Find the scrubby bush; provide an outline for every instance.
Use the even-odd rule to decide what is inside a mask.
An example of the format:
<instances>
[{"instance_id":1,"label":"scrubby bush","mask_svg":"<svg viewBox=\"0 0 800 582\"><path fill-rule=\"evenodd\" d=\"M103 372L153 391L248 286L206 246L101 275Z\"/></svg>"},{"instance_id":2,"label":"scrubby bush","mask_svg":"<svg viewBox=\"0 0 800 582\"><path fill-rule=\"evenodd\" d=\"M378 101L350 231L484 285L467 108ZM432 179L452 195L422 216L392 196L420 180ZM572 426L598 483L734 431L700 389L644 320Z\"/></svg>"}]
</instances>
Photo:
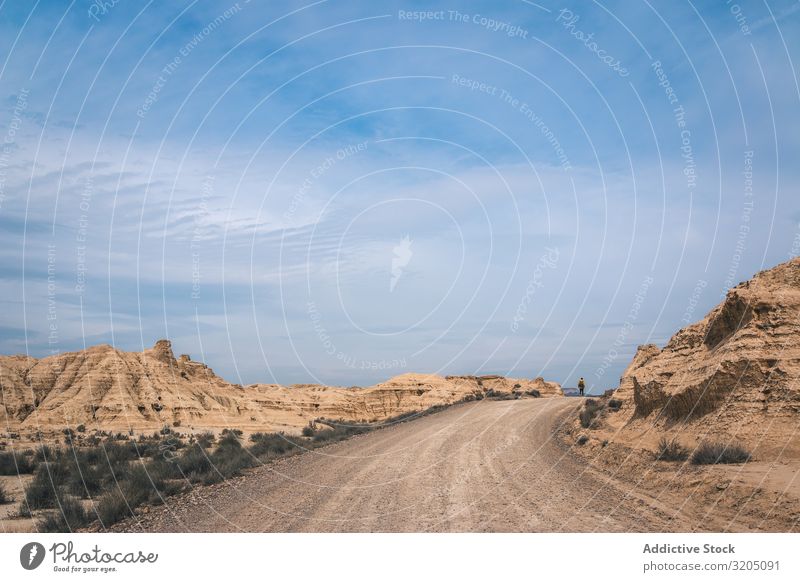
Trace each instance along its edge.
<instances>
[{"instance_id":1,"label":"scrubby bush","mask_svg":"<svg viewBox=\"0 0 800 582\"><path fill-rule=\"evenodd\" d=\"M206 483L211 483L219 481L225 478L236 476L241 474L241 470L253 466L253 457L241 444L237 435L229 433L220 439L219 443L217 448L211 456L212 467L214 469L206 475L203 481Z\"/></svg>"},{"instance_id":2,"label":"scrubby bush","mask_svg":"<svg viewBox=\"0 0 800 582\"><path fill-rule=\"evenodd\" d=\"M3 483L0 483L0 505L11 503L13 500L6 491Z\"/></svg>"},{"instance_id":3,"label":"scrubby bush","mask_svg":"<svg viewBox=\"0 0 800 582\"><path fill-rule=\"evenodd\" d=\"M335 429L327 428L316 432L313 437L313 442L318 443L324 443L324 442L340 440L346 436L346 433L342 432L341 433Z\"/></svg>"},{"instance_id":4,"label":"scrubby bush","mask_svg":"<svg viewBox=\"0 0 800 582\"><path fill-rule=\"evenodd\" d=\"M315 432L312 426L308 425L303 428L301 434L305 437L313 437L315 433Z\"/></svg>"},{"instance_id":5,"label":"scrubby bush","mask_svg":"<svg viewBox=\"0 0 800 582\"><path fill-rule=\"evenodd\" d=\"M63 481L65 474L61 473L64 467L57 463L41 463L37 469L32 480L24 489L24 499L20 505L31 510L40 509L51 509L58 507L58 499L61 494L58 484Z\"/></svg>"},{"instance_id":6,"label":"scrubby bush","mask_svg":"<svg viewBox=\"0 0 800 582\"><path fill-rule=\"evenodd\" d=\"M239 449L228 454L213 457L213 470L205 475L202 482L206 484L210 484L219 482L225 479L241 475L242 470L253 466L254 458L243 448Z\"/></svg>"},{"instance_id":7,"label":"scrubby bush","mask_svg":"<svg viewBox=\"0 0 800 582\"><path fill-rule=\"evenodd\" d=\"M512 400L520 398L520 394L512 392L500 392L493 390L488 390L485 395L488 399L504 401L507 400Z\"/></svg>"},{"instance_id":8,"label":"scrubby bush","mask_svg":"<svg viewBox=\"0 0 800 582\"><path fill-rule=\"evenodd\" d=\"M136 451L136 456L139 458L154 458L159 456L160 451L159 446L161 442L161 438L154 438L141 436L138 440L134 441L133 445Z\"/></svg>"},{"instance_id":9,"label":"scrubby bush","mask_svg":"<svg viewBox=\"0 0 800 582\"><path fill-rule=\"evenodd\" d=\"M580 445L584 445L587 441L588 443L589 438L587 435L580 435L577 440L577 444Z\"/></svg>"},{"instance_id":10,"label":"scrubby bush","mask_svg":"<svg viewBox=\"0 0 800 582\"><path fill-rule=\"evenodd\" d=\"M44 533L71 532L84 527L89 524L92 519L90 515L84 509L80 502L68 496L64 496L55 511L48 512L37 524L38 531Z\"/></svg>"},{"instance_id":11,"label":"scrubby bush","mask_svg":"<svg viewBox=\"0 0 800 582\"><path fill-rule=\"evenodd\" d=\"M525 392L526 395L536 398L539 398L541 395L539 390L535 389L532 389Z\"/></svg>"},{"instance_id":12,"label":"scrubby bush","mask_svg":"<svg viewBox=\"0 0 800 582\"><path fill-rule=\"evenodd\" d=\"M208 448L215 442L216 438L214 434L210 431L206 431L195 435L195 439L198 445L204 448Z\"/></svg>"},{"instance_id":13,"label":"scrubby bush","mask_svg":"<svg viewBox=\"0 0 800 582\"><path fill-rule=\"evenodd\" d=\"M47 445L41 445L35 449L34 459L38 462L50 460L54 458L57 452L51 447Z\"/></svg>"},{"instance_id":14,"label":"scrubby bush","mask_svg":"<svg viewBox=\"0 0 800 582\"><path fill-rule=\"evenodd\" d=\"M688 457L688 450L674 440L670 441L662 437L659 442L656 457L658 460L669 461L685 461Z\"/></svg>"},{"instance_id":15,"label":"scrubby bush","mask_svg":"<svg viewBox=\"0 0 800 582\"><path fill-rule=\"evenodd\" d=\"M103 527L108 527L119 521L131 516L132 514L131 508L123 494L118 490L113 490L101 498L96 506L97 515L100 522Z\"/></svg>"},{"instance_id":16,"label":"scrubby bush","mask_svg":"<svg viewBox=\"0 0 800 582\"><path fill-rule=\"evenodd\" d=\"M597 424L596 419L600 412L604 409L605 405L601 401L593 399L586 399L579 413L580 423L583 428L594 428Z\"/></svg>"},{"instance_id":17,"label":"scrubby bush","mask_svg":"<svg viewBox=\"0 0 800 582\"><path fill-rule=\"evenodd\" d=\"M202 476L208 473L211 469L211 464L210 455L201 447L197 445L192 445L183 451L183 452L175 461L174 465L180 476L188 479L193 482L202 480Z\"/></svg>"},{"instance_id":18,"label":"scrubby bush","mask_svg":"<svg viewBox=\"0 0 800 582\"><path fill-rule=\"evenodd\" d=\"M34 471L36 464L32 454L28 451L15 452L14 450L0 452L0 475L13 476L21 474L31 473Z\"/></svg>"},{"instance_id":19,"label":"scrubby bush","mask_svg":"<svg viewBox=\"0 0 800 582\"><path fill-rule=\"evenodd\" d=\"M257 457L263 457L269 455L279 456L295 448L295 445L282 434L272 433L255 433L250 436L250 440L253 444L249 448L250 453Z\"/></svg>"},{"instance_id":20,"label":"scrubby bush","mask_svg":"<svg viewBox=\"0 0 800 582\"><path fill-rule=\"evenodd\" d=\"M130 507L136 507L145 503L159 503L162 497L172 494L178 490L180 486L167 481L169 468L164 464L157 462L146 464L139 463L132 467L127 480L121 483L120 487Z\"/></svg>"},{"instance_id":21,"label":"scrubby bush","mask_svg":"<svg viewBox=\"0 0 800 582\"><path fill-rule=\"evenodd\" d=\"M612 398L608 400L608 408L613 411L618 411L621 407L622 403L623 402L619 399Z\"/></svg>"},{"instance_id":22,"label":"scrubby bush","mask_svg":"<svg viewBox=\"0 0 800 582\"><path fill-rule=\"evenodd\" d=\"M217 444L218 448L241 448L240 438L241 436L241 431L238 435L232 432L228 432L223 434L223 436L219 440Z\"/></svg>"},{"instance_id":23,"label":"scrubby bush","mask_svg":"<svg viewBox=\"0 0 800 582\"><path fill-rule=\"evenodd\" d=\"M103 472L108 482L113 483L123 480L127 477L131 461L139 458L134 442L122 444L110 441L106 441L101 447L101 454L104 453L104 459L100 460L99 466Z\"/></svg>"},{"instance_id":24,"label":"scrubby bush","mask_svg":"<svg viewBox=\"0 0 800 582\"><path fill-rule=\"evenodd\" d=\"M696 465L719 464L729 464L744 463L750 460L751 454L741 446L737 444L732 444L726 445L721 443L711 442L704 442L699 445L692 454L691 462Z\"/></svg>"},{"instance_id":25,"label":"scrubby bush","mask_svg":"<svg viewBox=\"0 0 800 582\"><path fill-rule=\"evenodd\" d=\"M312 440L313 443L323 444L327 442L336 442L357 434L361 434L370 431L373 427L369 425L359 424L352 424L342 421L339 423L330 423L329 428L316 431Z\"/></svg>"},{"instance_id":26,"label":"scrubby bush","mask_svg":"<svg viewBox=\"0 0 800 582\"><path fill-rule=\"evenodd\" d=\"M231 432L227 432L220 440L216 449L210 454L197 444L187 447L181 455L176 458L173 464L180 477L187 479L193 483L202 483L209 484L218 482L226 478L239 475L242 469L252 466L254 462L253 455L242 446L237 436Z\"/></svg>"},{"instance_id":27,"label":"scrubby bush","mask_svg":"<svg viewBox=\"0 0 800 582\"><path fill-rule=\"evenodd\" d=\"M102 465L93 465L86 462L81 462L79 457L78 461L68 462L69 471L63 484L65 489L70 493L81 498L90 498L99 494L104 488L110 480Z\"/></svg>"},{"instance_id":28,"label":"scrubby bush","mask_svg":"<svg viewBox=\"0 0 800 582\"><path fill-rule=\"evenodd\" d=\"M129 472L126 480L121 482L108 493L100 497L96 507L98 518L104 527L108 527L121 520L131 516L134 509L144 504L156 505L162 503L163 499L182 490L181 485L171 480L173 469L172 464L161 460L157 460L146 463L134 463Z\"/></svg>"},{"instance_id":29,"label":"scrubby bush","mask_svg":"<svg viewBox=\"0 0 800 582\"><path fill-rule=\"evenodd\" d=\"M160 458L169 459L175 456L179 450L184 449L187 445L177 433L173 433L157 440L148 439L147 441L138 443L139 453L140 458L148 457L154 459Z\"/></svg>"}]
</instances>

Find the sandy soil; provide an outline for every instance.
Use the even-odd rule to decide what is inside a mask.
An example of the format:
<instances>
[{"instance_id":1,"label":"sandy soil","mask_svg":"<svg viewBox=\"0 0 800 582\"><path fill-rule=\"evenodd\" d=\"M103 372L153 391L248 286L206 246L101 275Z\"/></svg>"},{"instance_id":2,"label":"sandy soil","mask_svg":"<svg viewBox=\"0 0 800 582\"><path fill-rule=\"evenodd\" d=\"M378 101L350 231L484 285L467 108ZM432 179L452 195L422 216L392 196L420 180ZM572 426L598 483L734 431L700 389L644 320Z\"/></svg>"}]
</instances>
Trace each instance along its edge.
<instances>
[{"instance_id":1,"label":"sandy soil","mask_svg":"<svg viewBox=\"0 0 800 582\"><path fill-rule=\"evenodd\" d=\"M626 476L612 477L610 471L599 471L553 434L572 419L578 404L575 399L540 399L496 402L485 401L458 406L441 413L379 431L262 467L243 477L172 498L165 507L147 509L135 519L115 526L114 531L203 532L254 531L292 532L299 531L346 532L509 531L707 531L764 529L765 519L736 518L741 512L723 505L712 508L688 504L682 489L640 487ZM790 527L782 521L778 529Z\"/></svg>"},{"instance_id":2,"label":"sandy soil","mask_svg":"<svg viewBox=\"0 0 800 582\"><path fill-rule=\"evenodd\" d=\"M685 515L692 516L693 531L797 531L800 527L800 458L796 441L796 431L764 422L757 433L744 425L736 426L736 432L744 437L741 441L749 452L755 451L748 463L696 466L689 461L665 461L657 459L658 442L663 437L677 440L690 454L698 443L705 440L726 442L725 437L705 428L708 424L700 422L666 431L640 420L627 422L623 413L605 409L594 421L591 429L582 428L578 420L579 404L557 429L557 438L564 443L573 444L581 437L589 438L583 446L575 446L571 450L595 470L628 487L630 491L673 504Z\"/></svg>"},{"instance_id":3,"label":"sandy soil","mask_svg":"<svg viewBox=\"0 0 800 582\"><path fill-rule=\"evenodd\" d=\"M24 497L23 493L24 487L32 480L32 475L21 475L19 476L0 476L0 482L11 499L11 503L0 505L0 532L7 533L18 533L35 531L34 518L22 518L18 517L20 501Z\"/></svg>"}]
</instances>

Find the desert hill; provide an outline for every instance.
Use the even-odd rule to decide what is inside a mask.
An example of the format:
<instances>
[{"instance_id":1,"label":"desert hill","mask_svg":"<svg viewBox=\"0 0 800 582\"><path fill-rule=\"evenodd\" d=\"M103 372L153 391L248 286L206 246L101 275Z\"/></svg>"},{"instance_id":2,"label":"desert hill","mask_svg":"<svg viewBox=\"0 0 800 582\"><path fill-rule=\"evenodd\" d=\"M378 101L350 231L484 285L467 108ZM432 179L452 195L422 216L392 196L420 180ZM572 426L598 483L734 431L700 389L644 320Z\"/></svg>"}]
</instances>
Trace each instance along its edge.
<instances>
[{"instance_id":1,"label":"desert hill","mask_svg":"<svg viewBox=\"0 0 800 582\"><path fill-rule=\"evenodd\" d=\"M247 431L278 431L297 432L311 420L322 418L359 422L376 422L404 413L420 411L435 405L448 404L482 395L490 390L501 393L538 391L543 396L562 396L560 385L538 378L533 380L506 378L498 376L442 376L426 374L404 374L368 388L344 388L315 385L282 386L271 384L238 385L226 382L205 365L185 355L175 358L169 340L160 340L150 349L140 352L125 352L108 345L98 345L83 351L60 354L40 359L23 356L0 356L0 384L6 432L34 433L39 431L51 433L83 425L89 430L151 432L166 426L193 430L235 428Z\"/></svg>"},{"instance_id":2,"label":"desert hill","mask_svg":"<svg viewBox=\"0 0 800 582\"><path fill-rule=\"evenodd\" d=\"M683 436L745 441L752 450L795 452L799 449L797 430L800 426L800 270L800 257L759 273L750 280L730 289L723 302L700 321L678 331L662 350L651 344L640 346L633 360L624 373L614 397L622 402L620 412L607 418L620 430L653 428Z\"/></svg>"}]
</instances>

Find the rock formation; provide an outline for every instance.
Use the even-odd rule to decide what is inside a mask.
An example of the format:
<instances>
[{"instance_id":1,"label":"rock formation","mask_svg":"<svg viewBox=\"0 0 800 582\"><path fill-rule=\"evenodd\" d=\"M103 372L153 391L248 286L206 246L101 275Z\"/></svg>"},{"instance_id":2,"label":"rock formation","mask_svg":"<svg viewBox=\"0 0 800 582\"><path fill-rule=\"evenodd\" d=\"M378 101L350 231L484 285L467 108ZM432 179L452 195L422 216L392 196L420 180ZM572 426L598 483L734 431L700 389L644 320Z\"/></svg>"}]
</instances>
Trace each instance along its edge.
<instances>
[{"instance_id":1,"label":"rock formation","mask_svg":"<svg viewBox=\"0 0 800 582\"><path fill-rule=\"evenodd\" d=\"M622 400L628 423L646 420L664 428L682 426L732 436L761 429L777 434L780 428L797 428L800 415L800 257L758 274L754 278L731 289L723 301L702 320L677 332L662 350L653 345L641 346L622 378L615 397Z\"/></svg>"},{"instance_id":2,"label":"rock formation","mask_svg":"<svg viewBox=\"0 0 800 582\"><path fill-rule=\"evenodd\" d=\"M183 355L176 359L169 341L161 339L150 349L139 352L124 352L107 345L98 345L83 351L61 354L39 359L23 356L0 356L0 379L5 432L55 432L83 425L89 430L151 432L166 426L188 430L238 428L247 431L278 431L297 432L310 421L318 418L339 419L356 422L376 422L404 413L420 411L434 405L449 404L492 390L506 392L538 390L542 397L562 395L559 385L539 378L534 380L468 376L449 377L421 374L404 374L368 388L340 388L316 385L293 385L255 384L244 387L226 382L205 365Z\"/></svg>"}]
</instances>

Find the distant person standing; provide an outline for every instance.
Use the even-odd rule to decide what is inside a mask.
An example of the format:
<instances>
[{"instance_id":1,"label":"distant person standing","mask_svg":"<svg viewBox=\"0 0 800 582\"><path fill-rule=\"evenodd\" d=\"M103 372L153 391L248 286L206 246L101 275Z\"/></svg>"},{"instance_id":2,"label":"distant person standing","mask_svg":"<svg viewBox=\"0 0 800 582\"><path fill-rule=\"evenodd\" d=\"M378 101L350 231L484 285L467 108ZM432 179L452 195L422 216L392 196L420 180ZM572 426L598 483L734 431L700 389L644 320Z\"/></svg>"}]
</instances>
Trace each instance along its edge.
<instances>
[{"instance_id":1,"label":"distant person standing","mask_svg":"<svg viewBox=\"0 0 800 582\"><path fill-rule=\"evenodd\" d=\"M581 377L578 382L579 394L580 396L584 396L585 386L585 382L583 377Z\"/></svg>"}]
</instances>

